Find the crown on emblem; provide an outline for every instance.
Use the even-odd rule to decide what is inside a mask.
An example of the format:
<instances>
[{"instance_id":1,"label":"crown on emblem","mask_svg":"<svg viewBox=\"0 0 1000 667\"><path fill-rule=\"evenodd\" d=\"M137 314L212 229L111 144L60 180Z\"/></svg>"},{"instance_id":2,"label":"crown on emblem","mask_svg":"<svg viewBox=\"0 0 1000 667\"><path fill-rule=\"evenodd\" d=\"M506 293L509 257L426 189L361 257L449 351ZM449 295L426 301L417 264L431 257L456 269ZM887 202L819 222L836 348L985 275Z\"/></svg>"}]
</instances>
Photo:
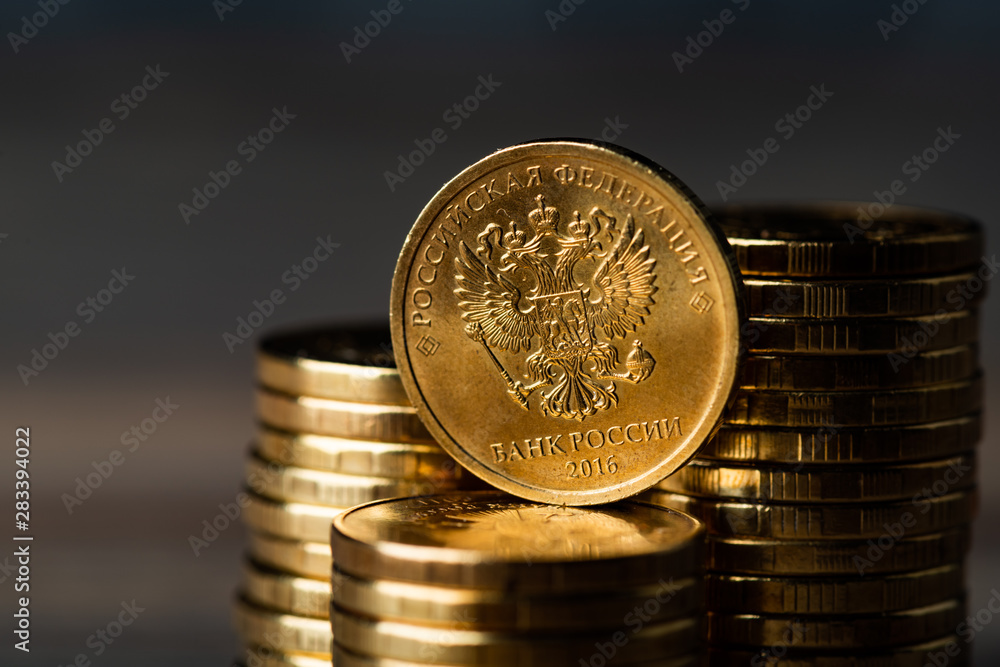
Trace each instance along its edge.
<instances>
[{"instance_id":1,"label":"crown on emblem","mask_svg":"<svg viewBox=\"0 0 1000 667\"><path fill-rule=\"evenodd\" d=\"M577 210L574 214L575 220L569 224L568 228L571 235L576 238L583 238L589 235L591 228L591 224L587 221L582 219L580 214Z\"/></svg>"},{"instance_id":2,"label":"crown on emblem","mask_svg":"<svg viewBox=\"0 0 1000 667\"><path fill-rule=\"evenodd\" d=\"M528 218L530 223L537 233L545 231L555 231L559 221L559 213L557 209L550 207L546 207L544 203L544 195L540 194L536 196L539 206L528 213Z\"/></svg>"}]
</instances>

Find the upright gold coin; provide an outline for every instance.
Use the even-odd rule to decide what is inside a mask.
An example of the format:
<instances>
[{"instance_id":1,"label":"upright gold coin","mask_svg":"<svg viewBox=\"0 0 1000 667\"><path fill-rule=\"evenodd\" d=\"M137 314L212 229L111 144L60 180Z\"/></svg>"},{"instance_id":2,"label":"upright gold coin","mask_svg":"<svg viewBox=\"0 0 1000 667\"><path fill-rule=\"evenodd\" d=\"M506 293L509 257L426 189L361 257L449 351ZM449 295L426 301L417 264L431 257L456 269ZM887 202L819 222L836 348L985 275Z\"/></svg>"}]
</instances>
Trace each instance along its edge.
<instances>
[{"instance_id":1,"label":"upright gold coin","mask_svg":"<svg viewBox=\"0 0 1000 667\"><path fill-rule=\"evenodd\" d=\"M425 208L407 239L394 275L391 305L393 344L404 387L432 435L464 466L494 486L533 501L578 505L605 503L635 494L682 466L713 431L732 390L738 365L742 289L730 249L698 200L677 179L654 164L621 148L569 140L529 143L502 150L473 165L448 183Z\"/></svg>"},{"instance_id":2,"label":"upright gold coin","mask_svg":"<svg viewBox=\"0 0 1000 667\"><path fill-rule=\"evenodd\" d=\"M288 394L306 395L345 401L398 405L409 405L395 366L387 324L351 326L330 326L279 332L261 339L257 357L257 379L263 385Z\"/></svg>"},{"instance_id":3,"label":"upright gold coin","mask_svg":"<svg viewBox=\"0 0 1000 667\"><path fill-rule=\"evenodd\" d=\"M812 204L784 205L729 205L714 210L745 275L757 275L831 277L852 276L865 277L944 273L974 267L980 260L984 242L982 228L978 222L966 216L913 207L894 206L875 220L866 211L871 204L858 202L819 202Z\"/></svg>"},{"instance_id":4,"label":"upright gold coin","mask_svg":"<svg viewBox=\"0 0 1000 667\"><path fill-rule=\"evenodd\" d=\"M593 509L538 504L514 498L496 490L377 501L351 510L333 520L332 555L338 568L358 578L387 579L444 586L461 586L525 592L566 592L605 591L657 582L665 575L683 578L701 570L703 527L689 516L639 503L625 502Z\"/></svg>"}]
</instances>

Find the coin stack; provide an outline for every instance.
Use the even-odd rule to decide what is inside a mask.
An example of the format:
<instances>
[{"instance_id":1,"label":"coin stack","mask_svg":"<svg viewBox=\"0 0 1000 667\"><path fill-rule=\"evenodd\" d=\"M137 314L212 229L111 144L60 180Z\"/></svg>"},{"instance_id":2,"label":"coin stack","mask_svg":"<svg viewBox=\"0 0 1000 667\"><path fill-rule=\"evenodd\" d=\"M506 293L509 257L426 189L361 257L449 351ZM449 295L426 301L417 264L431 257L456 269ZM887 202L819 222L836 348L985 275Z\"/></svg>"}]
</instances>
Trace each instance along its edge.
<instances>
[{"instance_id":1,"label":"coin stack","mask_svg":"<svg viewBox=\"0 0 1000 667\"><path fill-rule=\"evenodd\" d=\"M977 358L977 309L992 273L981 261L983 238L975 220L897 206L878 219L859 217L854 204L794 207L744 206L718 212L745 278L749 320L742 333L747 348L741 382L721 428L690 463L646 495L652 501L691 513L708 524L709 548L706 596L710 665L740 664L921 665L935 655L952 665L966 664L965 645L954 633L965 617L964 568L976 498L974 448L980 433L981 384Z\"/></svg>"},{"instance_id":2,"label":"coin stack","mask_svg":"<svg viewBox=\"0 0 1000 667\"><path fill-rule=\"evenodd\" d=\"M700 664L703 541L704 527L688 515L633 501L591 508L546 505L518 499L499 491L478 491L380 501L344 512L334 520L332 534L334 663L340 667L443 665L512 666L524 667L560 665L662 665L668 667L694 667Z\"/></svg>"},{"instance_id":3,"label":"coin stack","mask_svg":"<svg viewBox=\"0 0 1000 667\"><path fill-rule=\"evenodd\" d=\"M381 498L432 493L467 487L469 478L429 436L409 404L395 368L387 325L379 327L321 328L276 334L261 341L257 359L257 395L258 433L246 464L246 504L243 515L250 530L249 553L243 564L243 586L235 608L235 625L246 645L247 664L314 666L331 662L330 600L331 554L329 542L331 520L347 508Z\"/></svg>"}]
</instances>

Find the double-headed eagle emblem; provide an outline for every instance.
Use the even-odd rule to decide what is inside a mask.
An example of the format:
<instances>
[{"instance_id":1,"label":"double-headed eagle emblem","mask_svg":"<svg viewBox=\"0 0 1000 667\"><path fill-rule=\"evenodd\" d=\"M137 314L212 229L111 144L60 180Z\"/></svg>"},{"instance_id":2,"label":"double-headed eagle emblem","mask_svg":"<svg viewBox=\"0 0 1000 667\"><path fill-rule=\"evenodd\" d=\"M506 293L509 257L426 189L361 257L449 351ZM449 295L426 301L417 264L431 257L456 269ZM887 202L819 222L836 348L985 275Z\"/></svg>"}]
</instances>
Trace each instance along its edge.
<instances>
[{"instance_id":1,"label":"double-headed eagle emblem","mask_svg":"<svg viewBox=\"0 0 1000 667\"><path fill-rule=\"evenodd\" d=\"M563 233L559 229L560 215L557 209L546 205L543 195L536 196L538 207L528 213L531 238L512 220L506 233L500 225L491 222L478 237L475 251L462 241L456 261L456 292L468 336L481 344L507 384L508 394L527 411L531 394L540 389L540 408L544 415L580 420L617 404L616 379L640 383L652 373L655 361L637 338L626 360L626 372L617 371L619 360L614 341L628 337L641 325L654 302L655 260L651 258L643 234L629 214L623 225L596 206L585 221L577 211ZM510 353L531 352L526 360L528 385L511 377L491 348L498 348ZM532 352L537 340L540 348Z\"/></svg>"}]
</instances>

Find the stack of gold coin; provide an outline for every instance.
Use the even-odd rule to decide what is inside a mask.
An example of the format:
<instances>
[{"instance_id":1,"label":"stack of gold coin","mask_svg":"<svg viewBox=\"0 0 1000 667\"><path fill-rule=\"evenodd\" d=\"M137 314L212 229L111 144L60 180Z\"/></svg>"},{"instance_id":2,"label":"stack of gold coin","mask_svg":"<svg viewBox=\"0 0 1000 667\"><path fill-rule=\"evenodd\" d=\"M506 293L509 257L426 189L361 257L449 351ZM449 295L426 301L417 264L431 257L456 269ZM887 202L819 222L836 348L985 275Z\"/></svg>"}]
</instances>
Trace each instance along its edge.
<instances>
[{"instance_id":1,"label":"stack of gold coin","mask_svg":"<svg viewBox=\"0 0 1000 667\"><path fill-rule=\"evenodd\" d=\"M594 508L555 506L518 499L499 491L477 491L379 501L346 511L334 520L332 534L334 663L340 667L442 665L515 666L585 665L661 665L669 667L694 667L701 664L704 526L688 515L647 504L626 502Z\"/></svg>"},{"instance_id":2,"label":"stack of gold coin","mask_svg":"<svg viewBox=\"0 0 1000 667\"><path fill-rule=\"evenodd\" d=\"M741 383L720 429L690 463L646 495L649 500L691 513L707 524L709 539L707 597L710 664L919 665L943 655L950 665L965 664L966 644L954 635L965 614L963 567L975 505L975 447L980 431L981 386L977 350L977 309L995 269L981 257L983 242L980 226L972 219L895 206L873 220L868 206L831 204L799 207L742 206L717 212L744 274L749 318L742 332L746 348Z\"/></svg>"},{"instance_id":3,"label":"stack of gold coin","mask_svg":"<svg viewBox=\"0 0 1000 667\"><path fill-rule=\"evenodd\" d=\"M247 664L300 665L329 664L332 657L329 614L332 559L329 542L331 520L347 508L381 498L433 493L466 487L470 479L431 438L409 404L395 368L388 326L310 329L274 335L261 341L257 361L259 431L246 463L247 503L243 515L250 532L249 553L243 565L243 586L235 608L235 623L247 649Z\"/></svg>"}]
</instances>

